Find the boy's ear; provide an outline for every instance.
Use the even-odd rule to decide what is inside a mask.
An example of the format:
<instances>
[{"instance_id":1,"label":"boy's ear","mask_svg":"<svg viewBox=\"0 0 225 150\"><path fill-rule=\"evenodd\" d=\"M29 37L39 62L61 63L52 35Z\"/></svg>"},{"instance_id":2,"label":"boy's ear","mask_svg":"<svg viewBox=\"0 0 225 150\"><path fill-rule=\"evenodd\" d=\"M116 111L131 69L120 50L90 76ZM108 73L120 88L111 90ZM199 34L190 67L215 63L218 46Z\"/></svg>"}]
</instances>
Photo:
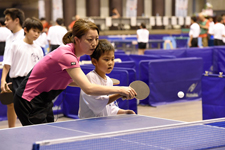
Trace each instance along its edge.
<instances>
[{"instance_id":1,"label":"boy's ear","mask_svg":"<svg viewBox=\"0 0 225 150\"><path fill-rule=\"evenodd\" d=\"M91 59L93 65L96 66L97 62L98 61L94 58Z\"/></svg>"},{"instance_id":2,"label":"boy's ear","mask_svg":"<svg viewBox=\"0 0 225 150\"><path fill-rule=\"evenodd\" d=\"M20 22L19 18L15 18L15 20L14 21L19 24L20 24Z\"/></svg>"},{"instance_id":3,"label":"boy's ear","mask_svg":"<svg viewBox=\"0 0 225 150\"><path fill-rule=\"evenodd\" d=\"M24 32L27 33L28 32L26 27L24 27Z\"/></svg>"}]
</instances>

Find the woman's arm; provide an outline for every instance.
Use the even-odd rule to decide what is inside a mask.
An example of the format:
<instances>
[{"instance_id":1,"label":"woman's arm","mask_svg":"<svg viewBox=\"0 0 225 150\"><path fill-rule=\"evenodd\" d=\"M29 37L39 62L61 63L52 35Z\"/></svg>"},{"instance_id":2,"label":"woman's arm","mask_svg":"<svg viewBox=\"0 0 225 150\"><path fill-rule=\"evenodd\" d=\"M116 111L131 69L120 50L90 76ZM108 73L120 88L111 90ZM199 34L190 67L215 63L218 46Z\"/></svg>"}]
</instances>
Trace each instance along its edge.
<instances>
[{"instance_id":1,"label":"woman's arm","mask_svg":"<svg viewBox=\"0 0 225 150\"><path fill-rule=\"evenodd\" d=\"M115 94L119 94L123 96L127 97L127 99L132 99L135 97L136 93L131 87L124 87L114 86L116 87L108 86L103 86L95 84L90 83L86 76L81 69L82 68L70 68L72 69L67 69L67 71L70 76L75 82L86 94L91 95L106 95Z\"/></svg>"}]
</instances>

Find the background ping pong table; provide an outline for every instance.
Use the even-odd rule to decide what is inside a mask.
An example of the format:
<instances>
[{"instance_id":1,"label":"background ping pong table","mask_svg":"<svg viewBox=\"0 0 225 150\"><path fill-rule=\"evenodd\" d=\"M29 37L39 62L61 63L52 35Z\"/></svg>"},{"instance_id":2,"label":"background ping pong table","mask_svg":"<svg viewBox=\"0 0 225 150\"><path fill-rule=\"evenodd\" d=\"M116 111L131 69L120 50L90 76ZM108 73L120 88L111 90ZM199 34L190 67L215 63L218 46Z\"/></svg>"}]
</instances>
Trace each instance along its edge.
<instances>
[{"instance_id":1,"label":"background ping pong table","mask_svg":"<svg viewBox=\"0 0 225 150\"><path fill-rule=\"evenodd\" d=\"M32 144L37 141L41 141L54 139L76 137L74 138L80 139L85 136L93 136L100 137L100 139L94 139L83 141L76 141L72 143L75 149L97 149L95 150L104 149L158 149L162 150L169 149L205 149L203 148L212 149L223 149L225 146L225 123L220 124L220 125L212 123L211 124L180 127L179 126L187 123L178 121L157 118L137 115L117 115L117 116L83 119L79 119L70 121L45 124L22 127L0 130L0 149L3 150L19 149L28 150L32 149ZM114 137L105 136L102 140L101 138L103 134L107 134L118 133L130 130L136 131L140 129L144 130L140 133L132 133L129 135L121 135L119 134ZM179 127L168 129L160 129L162 127L174 126L174 125ZM156 128L160 128L154 131L148 131L145 129L150 127ZM63 142L64 147L59 147L59 149L69 149L70 143L66 146ZM46 149L50 148L56 150L57 146L53 148L47 146Z\"/></svg>"}]
</instances>

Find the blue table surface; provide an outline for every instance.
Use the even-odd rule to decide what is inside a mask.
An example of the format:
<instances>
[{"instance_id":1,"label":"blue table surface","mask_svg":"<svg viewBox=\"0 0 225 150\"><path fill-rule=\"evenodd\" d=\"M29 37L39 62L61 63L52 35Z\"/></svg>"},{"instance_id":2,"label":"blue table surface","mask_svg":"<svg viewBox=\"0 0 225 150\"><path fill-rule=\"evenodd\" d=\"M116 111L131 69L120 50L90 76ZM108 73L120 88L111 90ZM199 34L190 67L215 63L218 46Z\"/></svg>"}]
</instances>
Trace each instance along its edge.
<instances>
[{"instance_id":1,"label":"blue table surface","mask_svg":"<svg viewBox=\"0 0 225 150\"><path fill-rule=\"evenodd\" d=\"M181 123L180 121L177 121L157 118L137 115L116 115L118 116L102 117L98 118L80 119L70 121L50 123L46 124L36 125L6 129L0 129L0 142L1 140L0 149L3 150L13 150L17 149L24 150L29 150L32 148L32 144L38 141L70 137L78 136L95 134L113 132L127 130L165 125Z\"/></svg>"}]
</instances>

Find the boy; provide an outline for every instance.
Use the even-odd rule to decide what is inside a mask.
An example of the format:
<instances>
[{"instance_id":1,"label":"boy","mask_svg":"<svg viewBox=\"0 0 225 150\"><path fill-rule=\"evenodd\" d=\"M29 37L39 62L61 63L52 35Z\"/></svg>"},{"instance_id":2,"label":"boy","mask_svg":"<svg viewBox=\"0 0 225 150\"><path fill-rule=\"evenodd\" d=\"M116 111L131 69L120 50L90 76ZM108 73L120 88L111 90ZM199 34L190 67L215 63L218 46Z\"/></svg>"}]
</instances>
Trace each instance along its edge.
<instances>
[{"instance_id":1,"label":"boy","mask_svg":"<svg viewBox=\"0 0 225 150\"><path fill-rule=\"evenodd\" d=\"M9 75L11 79L12 77L12 83L13 87L12 91L14 94L20 84L25 77L39 60L43 57L43 53L41 47L33 42L35 40L39 37L41 31L42 31L43 27L39 19L33 18L27 18L24 23L24 29L25 35L24 39L13 42L11 47L9 49L8 61L4 63L5 69L2 74L1 85L2 90L4 91L8 90L2 87L4 87L4 83L6 83L6 77L10 68L10 72Z\"/></svg>"},{"instance_id":2,"label":"boy","mask_svg":"<svg viewBox=\"0 0 225 150\"><path fill-rule=\"evenodd\" d=\"M24 37L24 31L22 27L24 20L25 16L23 11L17 8L9 8L4 11L5 19L5 23L7 28L12 31L11 35L7 38L4 52L3 61L3 67L2 74L7 70L9 69L8 65L7 65L9 61L9 56L8 58L10 52L9 50L13 42L17 41L15 40L23 39ZM16 116L13 103L7 105L7 109L8 125L10 127L15 127L15 124L17 116ZM11 80L7 74L7 73L6 72L3 78L3 74L1 80L1 89L4 93L5 89L5 83L7 82L11 82ZM7 75L7 79L6 80L6 75Z\"/></svg>"},{"instance_id":3,"label":"boy","mask_svg":"<svg viewBox=\"0 0 225 150\"><path fill-rule=\"evenodd\" d=\"M189 38L188 46L191 47L198 47L198 39L200 32L200 26L196 23L197 19L195 16L192 16L191 19L191 24L189 34L190 40Z\"/></svg>"},{"instance_id":4,"label":"boy","mask_svg":"<svg viewBox=\"0 0 225 150\"><path fill-rule=\"evenodd\" d=\"M92 96L86 94L81 90L80 96L79 111L79 118L100 117L105 116L109 116L119 114L135 114L135 112L131 110L124 110L117 107L113 102L122 96L119 94L109 95L111 96L105 95ZM114 66L114 49L111 43L106 40L101 39L103 40L99 40L99 43L96 49L91 56L91 60L94 66L95 66L95 70L92 71L87 74L87 76L90 82L93 83L106 86L113 86L113 81L105 74L109 74L112 70Z\"/></svg>"}]
</instances>

